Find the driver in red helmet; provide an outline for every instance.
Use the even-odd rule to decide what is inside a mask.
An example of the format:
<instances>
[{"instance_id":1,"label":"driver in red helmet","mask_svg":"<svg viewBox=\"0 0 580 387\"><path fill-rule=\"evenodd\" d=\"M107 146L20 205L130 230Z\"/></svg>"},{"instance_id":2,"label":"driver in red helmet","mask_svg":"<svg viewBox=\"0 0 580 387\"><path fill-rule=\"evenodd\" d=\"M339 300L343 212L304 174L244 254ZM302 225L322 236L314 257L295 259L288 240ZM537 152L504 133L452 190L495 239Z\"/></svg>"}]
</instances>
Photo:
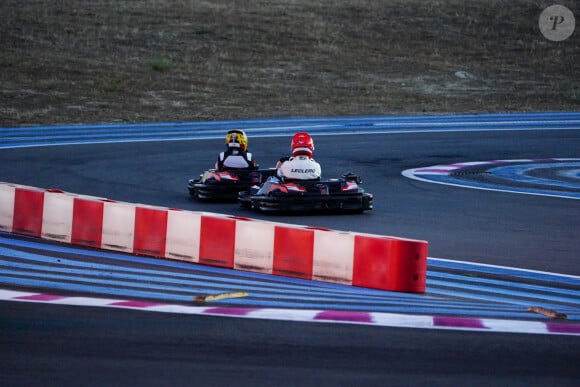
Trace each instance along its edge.
<instances>
[{"instance_id":1,"label":"driver in red helmet","mask_svg":"<svg viewBox=\"0 0 580 387\"><path fill-rule=\"evenodd\" d=\"M294 135L291 142L292 157L280 159L276 165L278 178L289 180L319 180L321 176L321 166L312 157L314 149L314 143L312 138L307 132L299 132Z\"/></svg>"},{"instance_id":2,"label":"driver in red helmet","mask_svg":"<svg viewBox=\"0 0 580 387\"><path fill-rule=\"evenodd\" d=\"M226 151L219 154L215 167L219 170L230 169L257 169L257 164L251 153L247 151L248 147L248 138L245 132L240 129L231 129L227 134L225 139L226 147L227 147Z\"/></svg>"}]
</instances>

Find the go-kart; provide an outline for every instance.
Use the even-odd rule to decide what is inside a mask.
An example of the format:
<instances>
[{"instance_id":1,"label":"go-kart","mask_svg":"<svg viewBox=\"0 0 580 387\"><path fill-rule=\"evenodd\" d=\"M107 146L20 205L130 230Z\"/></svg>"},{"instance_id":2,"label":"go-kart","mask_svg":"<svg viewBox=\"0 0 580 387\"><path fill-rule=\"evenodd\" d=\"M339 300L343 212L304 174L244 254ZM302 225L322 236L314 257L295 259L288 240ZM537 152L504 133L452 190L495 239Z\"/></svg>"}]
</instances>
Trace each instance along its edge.
<instances>
[{"instance_id":1,"label":"go-kart","mask_svg":"<svg viewBox=\"0 0 580 387\"><path fill-rule=\"evenodd\" d=\"M207 201L236 201L240 191L249 191L252 186L259 185L269 177L275 175L276 169L270 169L263 170L255 169L229 169L223 170L209 169L201 174L198 179L189 179L187 187L190 195L198 200Z\"/></svg>"},{"instance_id":2,"label":"go-kart","mask_svg":"<svg viewBox=\"0 0 580 387\"><path fill-rule=\"evenodd\" d=\"M361 180L358 176L351 173L348 173L337 179L321 180L306 180L282 181L274 176L269 178L259 187L254 186L248 191L241 191L238 195L238 203L244 208L255 210L261 212L280 213L303 212L343 212L360 213L373 208L373 195L367 192L360 186Z\"/></svg>"}]
</instances>

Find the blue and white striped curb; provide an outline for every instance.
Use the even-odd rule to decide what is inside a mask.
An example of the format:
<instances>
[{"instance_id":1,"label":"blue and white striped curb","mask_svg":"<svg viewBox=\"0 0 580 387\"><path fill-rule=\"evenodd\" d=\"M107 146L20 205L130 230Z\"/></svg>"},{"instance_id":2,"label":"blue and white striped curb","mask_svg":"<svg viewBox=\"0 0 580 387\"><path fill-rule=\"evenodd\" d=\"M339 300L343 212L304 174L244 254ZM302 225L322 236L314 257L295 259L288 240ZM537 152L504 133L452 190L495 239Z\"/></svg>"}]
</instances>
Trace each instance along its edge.
<instances>
[{"instance_id":1,"label":"blue and white striped curb","mask_svg":"<svg viewBox=\"0 0 580 387\"><path fill-rule=\"evenodd\" d=\"M574 158L553 158L551 159L528 159L477 161L424 167L405 170L401 174L408 178L420 181L459 187L478 189L484 190L546 196L575 199L580 199L580 180L579 176L580 164L580 159ZM470 180L461 177L461 170L477 166L490 166L486 171L499 178L517 183L535 184L539 187L510 186ZM567 170L559 172L553 176L563 176L566 180L531 177L525 174L540 169L554 169L556 168L566 168ZM563 188L563 190L556 190L551 188Z\"/></svg>"}]
</instances>

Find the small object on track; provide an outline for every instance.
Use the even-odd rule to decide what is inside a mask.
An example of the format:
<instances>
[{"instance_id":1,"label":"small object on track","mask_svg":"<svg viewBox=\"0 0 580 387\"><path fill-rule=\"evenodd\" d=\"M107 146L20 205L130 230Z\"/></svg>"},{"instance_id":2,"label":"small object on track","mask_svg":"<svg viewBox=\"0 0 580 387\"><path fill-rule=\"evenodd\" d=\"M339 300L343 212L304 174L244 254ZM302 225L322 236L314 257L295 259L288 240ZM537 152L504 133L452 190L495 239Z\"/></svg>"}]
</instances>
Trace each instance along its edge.
<instances>
[{"instance_id":1,"label":"small object on track","mask_svg":"<svg viewBox=\"0 0 580 387\"><path fill-rule=\"evenodd\" d=\"M233 292L231 293L223 293L214 295L196 296L193 300L193 302L204 302L215 301L228 298L236 298L245 297L249 296L247 292Z\"/></svg>"},{"instance_id":2,"label":"small object on track","mask_svg":"<svg viewBox=\"0 0 580 387\"><path fill-rule=\"evenodd\" d=\"M541 314L551 318L558 319L567 319L567 315L566 314L557 312L553 310L540 307L532 307L528 308L528 312L531 312Z\"/></svg>"}]
</instances>

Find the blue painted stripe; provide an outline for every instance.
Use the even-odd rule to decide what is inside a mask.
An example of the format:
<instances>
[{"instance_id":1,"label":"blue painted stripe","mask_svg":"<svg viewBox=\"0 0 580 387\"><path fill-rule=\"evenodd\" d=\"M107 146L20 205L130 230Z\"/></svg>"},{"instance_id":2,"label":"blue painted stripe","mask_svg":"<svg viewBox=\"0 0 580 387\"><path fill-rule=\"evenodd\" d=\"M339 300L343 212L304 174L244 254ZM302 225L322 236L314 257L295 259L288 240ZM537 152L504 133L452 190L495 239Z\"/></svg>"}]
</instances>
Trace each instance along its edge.
<instances>
[{"instance_id":1,"label":"blue painted stripe","mask_svg":"<svg viewBox=\"0 0 580 387\"><path fill-rule=\"evenodd\" d=\"M143 263L157 265L164 262L164 266L177 266L191 269L192 264L182 264L171 261L167 262L149 258L140 258L115 254L113 258L128 261L139 261ZM97 268L107 271L115 270L126 271L121 267L98 264L86 263L64 260L60 258L52 258L53 261L58 261L60 265L75 265L80 267ZM384 292L368 289L346 287L342 285L331 284L335 292L365 294L373 294L379 297L384 297ZM532 278L553 281L561 281L563 276L559 275L523 272ZM34 255L30 253L10 252L4 254L23 257L41 262L46 261L47 257L40 255ZM433 261L444 267L467 268L473 271L474 265L434 260ZM512 275L516 272L522 273L520 270L484 267L484 271L504 275ZM249 277L260 280L268 279L268 281L272 280L272 276L260 275L256 278L253 273L246 273L234 272L239 276ZM519 289L545 290L545 288L511 283L509 287ZM238 280L224 279L224 281L237 283L244 286L253 286L257 282L248 280ZM74 252L80 253L84 251L58 246L42 245L69 253ZM288 279L297 286L312 285L311 281ZM230 274L231 270L215 268L210 268L212 273L225 274ZM446 275L429 270L428 279L440 277ZM167 275L167 273L158 271L149 271L150 275L157 276ZM204 276L180 275L176 277L204 279ZM571 284L578 285L580 282L576 279L565 276L563 278L569 280ZM554 290L566 294L571 294L573 298L578 292L563 290ZM277 280L279 288L292 289L295 287L287 285L281 286ZM464 282L472 278L458 276L456 277ZM436 292L437 287L429 286L429 293ZM196 265L196 270L205 271L206 267ZM90 251L93 256L100 256L101 254ZM16 243L30 247L30 243ZM492 281L492 283L505 285L505 283ZM474 279L474 284L482 281ZM288 282L285 277L282 282ZM214 278L212 281L220 282ZM110 255L108 252L103 255ZM14 240L16 242L22 241Z\"/></svg>"},{"instance_id":2,"label":"blue painted stripe","mask_svg":"<svg viewBox=\"0 0 580 387\"><path fill-rule=\"evenodd\" d=\"M417 176L424 180L449 185L467 188L484 189L494 191L517 193L532 194L565 198L580 199L580 193L561 191L546 189L524 188L479 182L465 180L446 175L422 174L418 173Z\"/></svg>"},{"instance_id":3,"label":"blue painted stripe","mask_svg":"<svg viewBox=\"0 0 580 387\"><path fill-rule=\"evenodd\" d=\"M546 185L571 189L580 190L580 180L578 183L544 178L534 177L526 175L528 172L540 169L557 168L569 168L580 167L580 161L576 162L548 163L541 163L505 166L493 168L487 171L497 177L518 182L531 184Z\"/></svg>"},{"instance_id":4,"label":"blue painted stripe","mask_svg":"<svg viewBox=\"0 0 580 387\"><path fill-rule=\"evenodd\" d=\"M164 267L172 267L191 270L193 264L183 262L135 256L105 251L85 250L77 247L40 243L36 237L19 236L19 239L13 239L11 233L0 232L0 244L11 246L37 249L56 253L75 254L98 258L105 258L119 261L132 262ZM580 277L560 274L533 271L522 269L478 264L474 263L448 260L429 257L428 262L428 269L436 270L441 269L466 270L476 273L489 274L555 283L560 283L575 286L580 290ZM311 281L287 277L282 277L250 272L244 272L244 276L274 282L288 283L301 285L313 283ZM241 272L203 265L195 265L195 270L199 272L216 273L239 276ZM344 289L343 285L315 281L314 286L327 288ZM374 294L381 296L384 292L372 289L354 288L359 292Z\"/></svg>"},{"instance_id":5,"label":"blue painted stripe","mask_svg":"<svg viewBox=\"0 0 580 387\"><path fill-rule=\"evenodd\" d=\"M442 273L437 273L428 277L427 283L430 288L430 292L433 291L431 287L467 290L479 294L502 295L514 300L524 300L531 299L541 301L564 303L573 305L580 308L580 297L577 291L555 290L543 290L539 294L537 289L535 294L534 292L535 286L524 286L502 281L489 280L473 281L470 283L464 283L464 277ZM565 296L552 295L555 293L564 294ZM504 287L505 284L510 287ZM544 286L540 288L546 289Z\"/></svg>"},{"instance_id":6,"label":"blue painted stripe","mask_svg":"<svg viewBox=\"0 0 580 387\"><path fill-rule=\"evenodd\" d=\"M580 291L576 290L522 283L502 280L472 277L433 271L428 274L428 278L434 283L439 280L443 283L449 282L467 289L481 291L487 288L496 293L519 295L526 297L533 296L538 299L549 299L554 300L559 299L559 302L564 302L576 304L580 307ZM472 285L477 283L477 286Z\"/></svg>"},{"instance_id":7,"label":"blue painted stripe","mask_svg":"<svg viewBox=\"0 0 580 387\"><path fill-rule=\"evenodd\" d=\"M71 281L78 285L80 281L84 286L87 282L94 286L119 286L125 288L145 288L149 291L161 291L170 298L174 298L173 294L166 292L185 292L182 286L159 286L158 283L163 283L187 285L190 290L195 288L194 297L196 292L203 293L207 292L240 290L239 286L215 285L215 278L207 278L208 283L200 282L190 282L177 280L170 278L164 279L155 271L133 269L127 271L140 273L144 272L148 275L136 275L123 273L119 274L121 281L86 278L87 275L102 277L97 270L57 269L51 268L47 271L75 274L71 276L55 275L50 275L43 273L36 274L29 271L39 266L15 265L29 270L12 271L8 270L3 271L5 275L18 275L24 278L24 283L32 277L37 280L46 280L51 279L61 281ZM415 298L414 305L421 304L421 296L415 295L408 296L415 296L395 300L390 298L383 292L385 300L382 304L375 299L362 300L352 295L347 298L341 297L340 302L334 297L321 297L320 291L314 294L311 290L306 292L307 295L317 294L313 297L300 297L301 303L305 300L312 300L316 306L325 302L338 303L346 305L353 303L370 306L374 310L384 304L392 305L409 305L410 299ZM297 299L292 294L304 294L300 292L281 292L287 294L281 296L271 291L263 293L264 289L259 284L257 288L243 289L252 292L255 297L266 299L287 300ZM475 308L479 309L482 307L461 302L447 302L430 299L423 297L423 301L430 305L449 310L457 308L463 309L468 308ZM96 268L108 273L106 278L111 278L112 274L107 271L119 269L115 266L101 265ZM68 266L76 262L53 257L48 263L57 260L60 266ZM445 291L429 285L430 293L439 294L444 294ZM23 256L37 259L36 255L24 252ZM450 281L444 281L443 288L452 286ZM497 299L502 302L514 302L504 297ZM489 309L490 297L485 297L486 305ZM456 296L463 293L454 290L452 294ZM133 283L125 280L137 280L143 282ZM543 303L544 306L555 307L551 304ZM493 306L494 310L501 310L501 307ZM82 266L88 266L83 262L77 262ZM122 295L130 296L132 295L121 292ZM87 264L92 269L95 265ZM560 304L559 310L563 310Z\"/></svg>"},{"instance_id":8,"label":"blue painted stripe","mask_svg":"<svg viewBox=\"0 0 580 387\"><path fill-rule=\"evenodd\" d=\"M0 132L0 148L11 148L18 147L142 141L164 141L221 138L225 129L239 127L248 130L253 137L267 137L289 135L299 129L306 129L319 135L354 134L403 133L433 131L532 130L567 130L580 128L580 114L574 112L560 113L528 114L508 114L432 116L401 116L353 117L273 119L230 121L132 124L89 125L24 127L20 128L3 128Z\"/></svg>"},{"instance_id":9,"label":"blue painted stripe","mask_svg":"<svg viewBox=\"0 0 580 387\"><path fill-rule=\"evenodd\" d=\"M107 279L123 279L146 284L150 283L180 285L191 287L203 287L208 289L233 290L243 289L260 294L266 291L273 294L296 295L306 297L313 292L312 288L306 285L302 287L282 285L273 286L254 280L244 280L210 277L199 275L191 275L153 270L131 268L82 262L58 258L48 259L44 256L0 247L0 254L26 260L26 262L39 262L43 264L24 263L8 261L4 262L0 261L0 267L42 271L42 273L53 273L74 275L67 280L74 281L86 281L87 277L96 276L103 281ZM444 273L431 272L428 276L429 292L433 294L438 294L438 287L453 288L507 295L512 297L529 298L531 294L535 300L550 301L580 305L580 292L571 290L550 288L545 286L530 285L496 280L480 279ZM360 294L346 286L343 291L339 292L319 289L315 291L319 298L324 296L341 297L348 299L358 299L364 297L375 302L386 295L371 296ZM420 301L425 298L418 295L406 295L406 303L410 300ZM52 262L58 262L58 267L46 266ZM136 286L131 282L126 286ZM563 297L557 295L570 296Z\"/></svg>"},{"instance_id":10,"label":"blue painted stripe","mask_svg":"<svg viewBox=\"0 0 580 387\"><path fill-rule=\"evenodd\" d=\"M409 300L386 300L380 303L374 300L358 299L338 299L334 297L323 297L311 292L307 295L277 294L253 291L249 289L222 287L215 288L207 287L189 287L186 292L181 287L161 286L155 286L151 284L139 283L127 283L121 279L117 281L109 280L105 281L82 278L82 282L72 282L70 276L53 275L28 273L25 271L5 270L0 277L0 282L33 283L29 281L40 283L51 281L69 285L69 289L76 291L85 291L93 293L93 289L103 288L112 290L117 296L130 297L140 292L145 294L139 297L145 297L150 294L156 294L158 298L169 300L181 300L186 299L193 300L197 295L214 294L236 291L246 291L249 295L247 299L227 301L239 304L246 304L250 305L266 303L277 306L286 306L307 305L313 308L324 306L330 308L337 305L365 307L366 310L374 311L385 308L402 307L410 308ZM474 306L466 302L462 303L413 303L411 308L420 307L437 308L456 312L466 309L505 311L513 311L513 306L502 308L493 307L489 304L482 306Z\"/></svg>"},{"instance_id":11,"label":"blue painted stripe","mask_svg":"<svg viewBox=\"0 0 580 387\"><path fill-rule=\"evenodd\" d=\"M241 284L234 281L216 281L214 277L203 277L199 280L182 280L171 278L164 278L146 273L142 274L114 273L94 270L66 269L56 269L43 266L5 262L0 262L3 274L27 278L54 279L76 283L95 284L132 288L143 288L161 290L170 293L194 293L207 292L214 293L218 292L245 291L251 292L254 297L293 299L297 297L301 299L311 299L331 301L336 301L339 297L342 303L353 302L380 303L384 301L385 297L381 298L368 297L364 295L359 295L355 292L345 295L305 287L296 289L285 289L277 287L267 287L260 283L246 284ZM406 303L413 299L418 300L420 298L407 297L402 302ZM389 302L395 300L389 298ZM312 297L313 293L317 297Z\"/></svg>"},{"instance_id":12,"label":"blue painted stripe","mask_svg":"<svg viewBox=\"0 0 580 387\"><path fill-rule=\"evenodd\" d=\"M359 295L354 292L346 295L327 292L306 287L296 290L288 290L264 287L259 284L241 287L237 284L233 285L228 282L215 281L215 278L208 277L203 281L193 281L179 280L169 277L165 278L149 273L138 275L105 271L47 267L43 265L26 264L14 262L0 262L0 267L4 267L2 272L13 277L27 278L50 279L77 283L106 285L110 286L119 285L118 280L123 288L145 288L158 291L182 293L186 292L195 294L237 291L243 290L251 293L251 297L282 299L308 299L320 302L326 301L340 304L358 303L376 305L391 305L395 304L406 305L410 302L417 304L425 303L447 308L464 307L481 308L489 307L489 304L473 305L466 305L465 301L453 301L437 299L428 296L408 294L397 297L392 294L385 294L380 298ZM176 285L173 287L161 287L160 284L167 284Z\"/></svg>"},{"instance_id":13,"label":"blue painted stripe","mask_svg":"<svg viewBox=\"0 0 580 387\"><path fill-rule=\"evenodd\" d=\"M92 124L44 126L10 127L0 129L30 130L45 129L69 129L73 130L85 128L115 129L120 128L139 128L146 127L150 128L181 127L216 127L221 128L235 126L242 128L250 126L255 127L274 125L307 125L336 123L334 124L385 121L418 122L425 122L488 121L523 121L546 120L580 120L580 112L532 112L528 113L502 113L480 114L423 115L409 116L402 115L382 116L331 117L310 117L250 119L190 122L133 123L129 124Z\"/></svg>"},{"instance_id":14,"label":"blue painted stripe","mask_svg":"<svg viewBox=\"0 0 580 387\"><path fill-rule=\"evenodd\" d=\"M66 246L41 243L34 237L19 236L20 239L11 239L9 233L0 232L0 244L11 246L37 249L56 253L75 254L102 259L108 259L123 262L130 262L150 265L160 267L170 267L191 270L194 266L196 272L202 272L222 275L230 277L237 277L242 276L267 281L273 283L283 283L301 285L310 284L315 287L334 289L345 289L344 285L322 282L316 282L289 277L275 276L252 272L244 272L216 267L200 265L193 265L190 263L128 255L100 250L96 251ZM356 288L358 292L381 295L383 291L371 289L360 288Z\"/></svg>"},{"instance_id":15,"label":"blue painted stripe","mask_svg":"<svg viewBox=\"0 0 580 387\"><path fill-rule=\"evenodd\" d=\"M445 287L446 283L441 281L432 281L428 283L428 287L435 286L439 286L437 289L436 294L440 296L462 298L472 300L477 300L489 302L509 304L515 307L526 308L538 305L547 308L558 310L566 308L572 311L576 314L580 314L580 309L567 307L561 304L533 298L525 299L519 299L500 296L499 297L497 292L478 293L471 291L467 291L460 288L453 288L452 285Z\"/></svg>"},{"instance_id":16,"label":"blue painted stripe","mask_svg":"<svg viewBox=\"0 0 580 387\"><path fill-rule=\"evenodd\" d=\"M0 255L8 256L34 262L39 262L47 264L58 264L58 268L44 265L36 266L7 261L3 262L0 261L0 265L32 269L44 267L43 271L75 274L80 275L90 275L94 271L106 273L105 277L121 277L145 282L150 281L166 283L173 283L196 286L202 283L208 283L214 286L223 286L250 287L257 286L261 289L267 289L271 291L288 292L299 291L305 286L278 283L270 284L253 279L238 279L245 277L239 272L237 278L232 278L178 273L163 271L131 268L115 265L109 265L94 263L89 263L61 258L47 257L42 255L19 251L0 247ZM331 294L340 294L340 292L325 289L317 291ZM222 269L222 274L229 274L226 269ZM348 292L348 288L344 288L343 292ZM82 268L90 270L76 269Z\"/></svg>"},{"instance_id":17,"label":"blue painted stripe","mask_svg":"<svg viewBox=\"0 0 580 387\"><path fill-rule=\"evenodd\" d=\"M431 257L428 261L428 268L433 269L446 269L461 270L491 275L497 275L518 278L525 280L530 280L547 282L552 283L558 283L575 286L578 289L580 289L580 277L576 276L553 273L541 272L523 269L488 265L483 265L475 263L449 260Z\"/></svg>"},{"instance_id":18,"label":"blue painted stripe","mask_svg":"<svg viewBox=\"0 0 580 387\"><path fill-rule=\"evenodd\" d=\"M303 120L297 121L273 121L265 123L257 122L249 122L245 124L235 123L235 127L240 127L246 130L255 130L259 132L266 130L281 130L307 127L315 129L320 128L367 128L380 127L405 128L432 127L436 128L445 127L476 128L490 129L511 126L515 127L538 128L547 126L562 127L577 127L580 123L580 115L572 119L558 119L552 117L540 120L534 119L514 119L510 117L500 120L468 119L462 120L426 119L419 117L404 117L397 119L390 119L382 117L366 120L362 119L314 121ZM2 137L35 135L56 136L89 135L105 134L109 135L124 134L146 135L167 133L172 134L196 134L200 133L223 134L224 130L233 127L234 123L213 126L211 122L190 123L166 124L131 124L107 126L83 126L0 128Z\"/></svg>"},{"instance_id":19,"label":"blue painted stripe","mask_svg":"<svg viewBox=\"0 0 580 387\"><path fill-rule=\"evenodd\" d=\"M463 122L432 122L378 121L371 123L363 123L319 124L315 125L309 124L260 127L250 127L244 128L250 134L255 137L272 135L276 132L282 133L289 133L298 129L306 128L314 133L344 131L357 132L364 129L368 132L384 133L393 130L411 129L416 130L423 129L440 130L492 130L496 129L509 130L524 129L528 130L539 129L579 129L580 121L574 120L572 121L533 121ZM220 129L199 127L181 128L177 130L172 127L158 128L153 129L147 126L137 128L131 127L116 128L112 131L101 129L81 128L76 130L66 129L53 130L43 129L29 129L25 130L13 129L2 129L0 137L3 141L36 141L41 142L49 139L51 143L57 143L63 140L77 139L90 140L128 138L141 139L174 138L178 139L183 137L200 138L221 138L226 128Z\"/></svg>"}]
</instances>

